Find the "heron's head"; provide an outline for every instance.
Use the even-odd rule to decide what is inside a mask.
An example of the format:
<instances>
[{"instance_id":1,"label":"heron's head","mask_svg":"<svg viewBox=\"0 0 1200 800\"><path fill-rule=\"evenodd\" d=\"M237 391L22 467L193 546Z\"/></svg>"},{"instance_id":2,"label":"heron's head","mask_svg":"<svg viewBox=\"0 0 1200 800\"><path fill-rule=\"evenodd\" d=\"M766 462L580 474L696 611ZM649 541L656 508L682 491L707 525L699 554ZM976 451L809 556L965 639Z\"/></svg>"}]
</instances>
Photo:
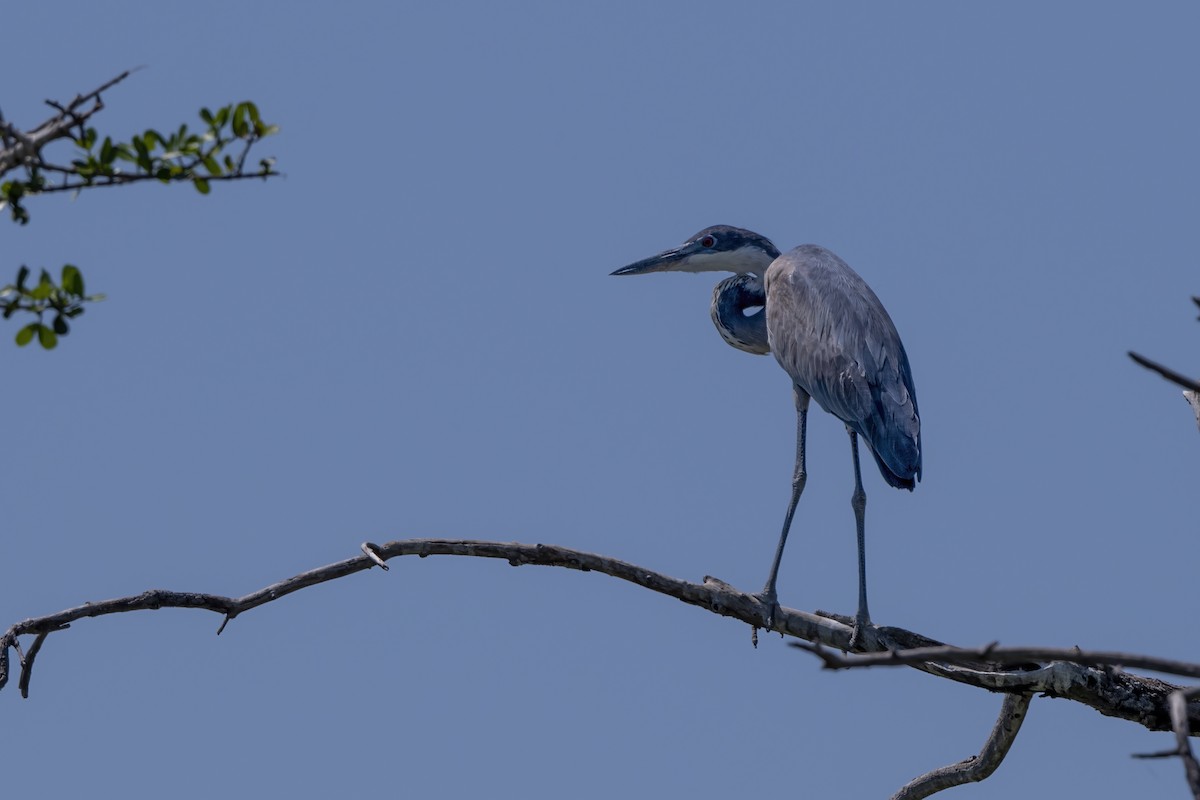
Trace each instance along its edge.
<instances>
[{"instance_id":1,"label":"heron's head","mask_svg":"<svg viewBox=\"0 0 1200 800\"><path fill-rule=\"evenodd\" d=\"M614 271L611 275L633 275L664 271L754 273L762 277L770 264L781 254L770 240L754 232L726 225L718 225L706 228L691 237L683 244Z\"/></svg>"}]
</instances>

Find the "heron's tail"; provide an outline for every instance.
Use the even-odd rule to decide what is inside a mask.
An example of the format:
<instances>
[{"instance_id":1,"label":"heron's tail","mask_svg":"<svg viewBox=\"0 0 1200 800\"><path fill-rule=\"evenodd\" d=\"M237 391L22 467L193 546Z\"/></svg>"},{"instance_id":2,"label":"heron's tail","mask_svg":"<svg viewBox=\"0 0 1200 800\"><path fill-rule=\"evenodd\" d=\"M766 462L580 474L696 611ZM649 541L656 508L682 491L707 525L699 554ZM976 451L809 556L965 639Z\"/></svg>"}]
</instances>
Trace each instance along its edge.
<instances>
[{"instance_id":1,"label":"heron's tail","mask_svg":"<svg viewBox=\"0 0 1200 800\"><path fill-rule=\"evenodd\" d=\"M911 491L915 488L920 476L919 471L910 477L906 477L896 474L872 449L872 453L886 482L892 487Z\"/></svg>"}]
</instances>

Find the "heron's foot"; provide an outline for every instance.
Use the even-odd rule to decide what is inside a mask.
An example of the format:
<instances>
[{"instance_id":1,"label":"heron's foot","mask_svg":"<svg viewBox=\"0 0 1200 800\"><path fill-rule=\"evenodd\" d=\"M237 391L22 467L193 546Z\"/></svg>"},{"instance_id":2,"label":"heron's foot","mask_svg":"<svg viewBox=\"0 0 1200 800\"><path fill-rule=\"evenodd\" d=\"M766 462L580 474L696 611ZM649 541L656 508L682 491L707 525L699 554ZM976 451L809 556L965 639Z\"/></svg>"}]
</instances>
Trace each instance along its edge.
<instances>
[{"instance_id":1,"label":"heron's foot","mask_svg":"<svg viewBox=\"0 0 1200 800\"><path fill-rule=\"evenodd\" d=\"M777 619L780 607L777 600L777 593L772 589L752 595L756 600L766 608L765 617L764 629L769 630L773 630Z\"/></svg>"},{"instance_id":2,"label":"heron's foot","mask_svg":"<svg viewBox=\"0 0 1200 800\"><path fill-rule=\"evenodd\" d=\"M875 641L875 634L874 627L869 618L863 614L856 617L852 633L848 647L850 651L863 651L873 649L873 644Z\"/></svg>"}]
</instances>

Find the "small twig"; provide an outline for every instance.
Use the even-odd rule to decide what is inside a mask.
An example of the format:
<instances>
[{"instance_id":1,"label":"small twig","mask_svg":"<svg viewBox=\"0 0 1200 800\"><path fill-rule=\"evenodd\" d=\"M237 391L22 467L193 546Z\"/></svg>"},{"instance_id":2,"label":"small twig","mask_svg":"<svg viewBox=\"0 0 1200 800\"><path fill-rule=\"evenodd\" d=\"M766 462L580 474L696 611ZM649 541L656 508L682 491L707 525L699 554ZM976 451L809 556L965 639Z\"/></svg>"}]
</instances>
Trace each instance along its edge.
<instances>
[{"instance_id":1,"label":"small twig","mask_svg":"<svg viewBox=\"0 0 1200 800\"><path fill-rule=\"evenodd\" d=\"M123 81L134 72L139 71L145 67L139 66L125 71L88 93L77 95L68 106L72 112L89 99L98 98L101 93ZM53 101L47 100L47 104L54 105Z\"/></svg>"},{"instance_id":2,"label":"small twig","mask_svg":"<svg viewBox=\"0 0 1200 800\"><path fill-rule=\"evenodd\" d=\"M1178 385L1187 390L1195 392L1200 391L1200 381L1195 380L1136 353L1131 351L1127 353L1137 364L1157 373L1165 379Z\"/></svg>"},{"instance_id":3,"label":"small twig","mask_svg":"<svg viewBox=\"0 0 1200 800\"><path fill-rule=\"evenodd\" d=\"M24 654L21 658L21 673L18 685L19 691L22 697L27 699L29 695L29 687L31 678L32 670L36 657L49 633L48 630L37 635L27 654Z\"/></svg>"},{"instance_id":4,"label":"small twig","mask_svg":"<svg viewBox=\"0 0 1200 800\"><path fill-rule=\"evenodd\" d=\"M892 796L892 800L918 800L948 788L986 779L996 770L1007 754L1020 729L1028 710L1032 696L1028 694L1007 694L1003 700L1000 714L987 740L978 754L957 763L936 769L922 775L907 784Z\"/></svg>"},{"instance_id":5,"label":"small twig","mask_svg":"<svg viewBox=\"0 0 1200 800\"><path fill-rule=\"evenodd\" d=\"M244 169L244 164L252 146L256 143L257 139L248 139L240 155L237 160L235 174L242 174Z\"/></svg>"}]
</instances>

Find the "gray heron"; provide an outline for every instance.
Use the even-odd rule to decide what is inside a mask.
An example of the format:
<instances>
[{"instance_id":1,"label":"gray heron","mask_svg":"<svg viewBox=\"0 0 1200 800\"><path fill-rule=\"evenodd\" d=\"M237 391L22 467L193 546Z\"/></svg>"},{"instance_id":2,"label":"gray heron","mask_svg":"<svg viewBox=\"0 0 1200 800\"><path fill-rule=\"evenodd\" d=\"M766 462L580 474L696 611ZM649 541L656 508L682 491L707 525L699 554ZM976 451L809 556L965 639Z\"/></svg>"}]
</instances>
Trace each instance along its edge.
<instances>
[{"instance_id":1,"label":"gray heron","mask_svg":"<svg viewBox=\"0 0 1200 800\"><path fill-rule=\"evenodd\" d=\"M739 228L719 224L700 231L681 245L614 271L612 275L634 275L665 271L736 273L716 286L710 312L718 332L729 345L754 354L772 353L792 381L797 415L797 445L791 495L766 585L756 597L767 607L766 626L772 629L778 605L775 583L795 511L806 482L805 447L807 414L810 398L844 423L850 437L855 483L851 501L856 521L858 560L859 596L851 647L859 645L870 625L866 591L864 514L866 501L860 470L858 438L864 439L885 481L894 488L913 490L922 471L919 412L909 362L898 332L881 302L863 279L830 250L814 245L800 245L784 255L764 236ZM763 307L758 313L745 313L756 307Z\"/></svg>"}]
</instances>

